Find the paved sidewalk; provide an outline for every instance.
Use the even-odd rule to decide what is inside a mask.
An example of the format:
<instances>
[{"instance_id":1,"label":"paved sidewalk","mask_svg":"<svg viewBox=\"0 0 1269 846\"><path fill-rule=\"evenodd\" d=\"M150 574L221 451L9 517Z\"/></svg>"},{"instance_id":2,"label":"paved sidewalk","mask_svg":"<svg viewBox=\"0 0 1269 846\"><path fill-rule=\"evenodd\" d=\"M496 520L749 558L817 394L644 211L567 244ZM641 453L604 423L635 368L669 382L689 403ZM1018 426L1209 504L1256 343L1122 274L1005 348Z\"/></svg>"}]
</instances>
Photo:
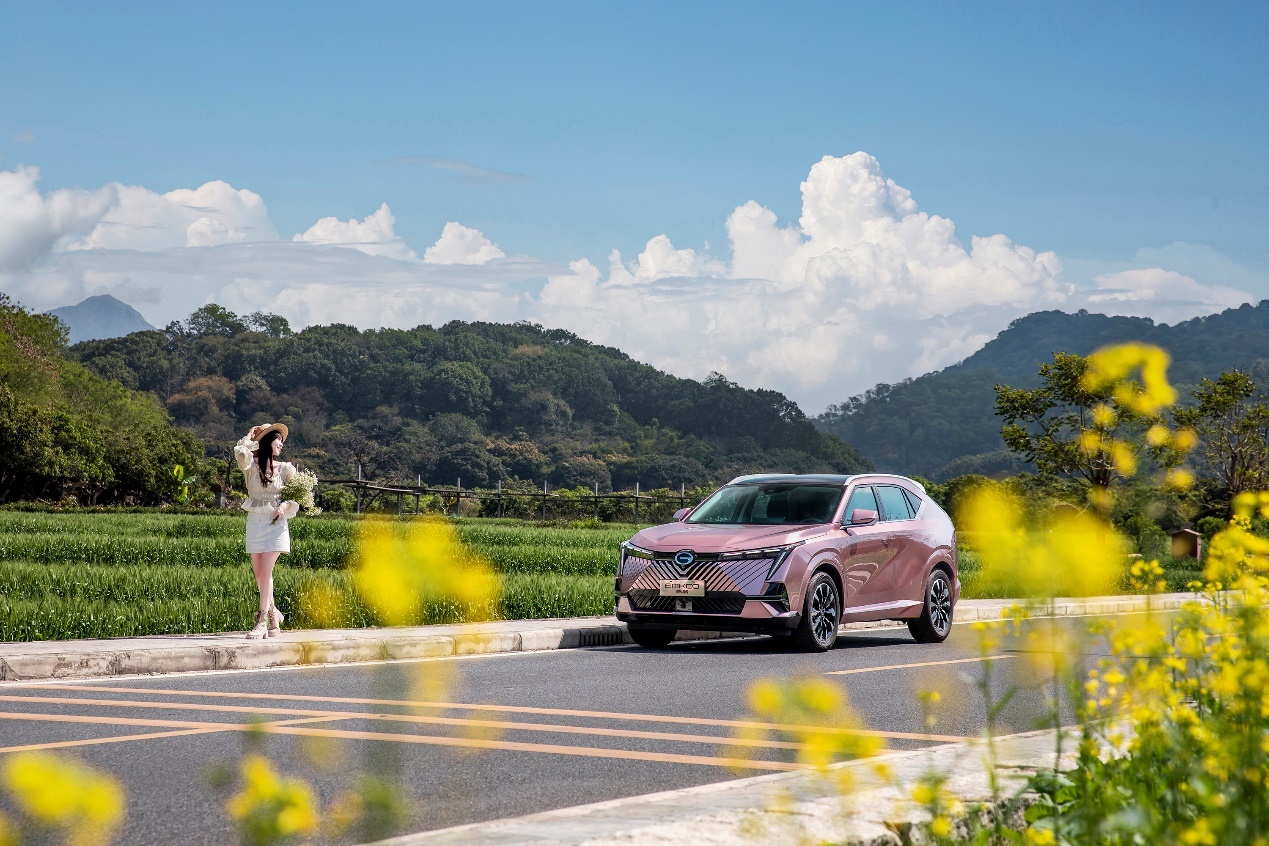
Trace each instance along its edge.
<instances>
[{"instance_id":1,"label":"paved sidewalk","mask_svg":"<svg viewBox=\"0 0 1269 846\"><path fill-rule=\"evenodd\" d=\"M115 638L91 640L0 643L0 681L88 678L217 670L247 669L575 648L632 643L624 625L611 616L562 619L502 621L486 623L393 628L289 630L270 640L248 642L241 633ZM1057 600L1055 616L1101 615L1145 610L1145 597L1098 597ZM955 609L956 622L998 619L1011 600L962 600ZM1166 594L1151 598L1155 610L1170 610L1193 598L1193 594ZM717 632L680 632L679 640L733 636ZM893 627L900 624L887 622L846 624L844 630Z\"/></svg>"},{"instance_id":2,"label":"paved sidewalk","mask_svg":"<svg viewBox=\"0 0 1269 846\"><path fill-rule=\"evenodd\" d=\"M964 801L990 801L991 794L981 741L892 754L836 765L823 774L806 771L759 776L398 837L380 842L374 846L584 846L673 846L690 842L694 846L752 846L759 843L830 843L842 846L902 846L907 828L928 822L928 815L910 801L911 790L925 773L946 775L945 790ZM1030 774L1053 765L1055 732L1050 730L998 738L997 749L1002 797L1007 799L1019 793ZM844 795L838 785L844 770L852 776L853 789ZM883 761L891 775L884 781L874 770ZM1063 770L1074 766L1074 752L1064 755ZM1065 748L1072 751L1075 744L1067 740Z\"/></svg>"}]
</instances>

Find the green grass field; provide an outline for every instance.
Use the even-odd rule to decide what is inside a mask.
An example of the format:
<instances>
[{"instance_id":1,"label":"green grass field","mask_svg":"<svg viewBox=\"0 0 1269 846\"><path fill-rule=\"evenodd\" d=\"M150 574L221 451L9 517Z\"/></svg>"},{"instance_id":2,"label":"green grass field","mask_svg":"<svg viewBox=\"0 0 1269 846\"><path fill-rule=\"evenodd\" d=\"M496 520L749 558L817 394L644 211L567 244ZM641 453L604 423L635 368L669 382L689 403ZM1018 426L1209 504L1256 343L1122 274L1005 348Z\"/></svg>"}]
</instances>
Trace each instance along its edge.
<instances>
[{"instance_id":1,"label":"green grass field","mask_svg":"<svg viewBox=\"0 0 1269 846\"><path fill-rule=\"evenodd\" d=\"M255 587L242 544L244 516L233 513L184 514L146 513L43 513L0 510L0 641L237 631L248 628L253 621ZM619 545L636 530L633 525L553 526L512 520L474 519L456 521L465 548L491 562L502 578L502 598L483 613L486 618L515 619L611 614L612 585ZM347 569L358 519L335 514L292 521L292 551L276 570L276 598L291 628L375 625L374 614L352 594ZM964 598L984 598L993 595L980 578L981 566L975 553L962 549L960 559ZM1170 590L1181 590L1200 573L1196 562L1164 562ZM422 613L426 622L463 622L461 610L443 603L427 606ZM303 599L320 593L333 598L321 607Z\"/></svg>"},{"instance_id":2,"label":"green grass field","mask_svg":"<svg viewBox=\"0 0 1269 846\"><path fill-rule=\"evenodd\" d=\"M248 628L253 620L255 587L242 542L245 521L242 514L60 513L0 511L0 641L233 631ZM458 531L467 550L490 561L502 578L502 594L495 606L484 610L486 618L514 619L611 614L613 577L620 543L633 533L634 526L606 525L596 528L551 527L510 520L458 520ZM276 573L275 596L291 628L375 625L374 614L352 594L347 571L357 519L325 514L291 522L292 554L283 557ZM441 603L423 609L425 622L461 622L461 609ZM319 586L336 599L333 607L312 608L304 599Z\"/></svg>"}]
</instances>

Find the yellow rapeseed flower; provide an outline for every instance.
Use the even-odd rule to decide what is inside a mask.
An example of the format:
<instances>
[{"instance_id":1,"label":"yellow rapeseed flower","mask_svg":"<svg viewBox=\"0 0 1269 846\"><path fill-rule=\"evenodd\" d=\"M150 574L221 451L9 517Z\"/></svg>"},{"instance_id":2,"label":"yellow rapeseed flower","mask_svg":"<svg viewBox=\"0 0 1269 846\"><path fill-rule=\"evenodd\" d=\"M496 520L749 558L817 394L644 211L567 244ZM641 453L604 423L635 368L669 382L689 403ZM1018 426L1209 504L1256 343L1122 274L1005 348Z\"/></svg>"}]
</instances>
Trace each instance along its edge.
<instances>
[{"instance_id":1,"label":"yellow rapeseed flower","mask_svg":"<svg viewBox=\"0 0 1269 846\"><path fill-rule=\"evenodd\" d=\"M1172 438L1172 434L1167 427L1157 423L1148 428L1145 434L1145 441L1152 446L1158 447L1166 445Z\"/></svg>"},{"instance_id":2,"label":"yellow rapeseed flower","mask_svg":"<svg viewBox=\"0 0 1269 846\"><path fill-rule=\"evenodd\" d=\"M313 834L318 828L320 820L316 800L310 787L301 780L279 776L264 757L255 754L244 757L241 766L243 789L227 802L227 810L249 844L267 844L299 835Z\"/></svg>"},{"instance_id":3,"label":"yellow rapeseed flower","mask_svg":"<svg viewBox=\"0 0 1269 846\"><path fill-rule=\"evenodd\" d=\"M1092 419L1095 426L1104 429L1113 427L1117 421L1117 415L1114 409L1110 406L1106 404L1099 404L1092 409Z\"/></svg>"},{"instance_id":4,"label":"yellow rapeseed flower","mask_svg":"<svg viewBox=\"0 0 1269 846\"><path fill-rule=\"evenodd\" d=\"M446 521L429 519L414 522L402 532L382 521L367 522L359 532L354 559L353 579L359 593L380 618L390 626L422 622L426 606L433 603L457 607L463 620L489 619L501 590L500 582L491 565L465 548L452 525Z\"/></svg>"},{"instance_id":5,"label":"yellow rapeseed flower","mask_svg":"<svg viewBox=\"0 0 1269 846\"><path fill-rule=\"evenodd\" d=\"M109 842L124 817L124 793L118 782L108 775L88 767L72 759L44 752L23 752L9 757L3 764L3 780L17 808L38 824L64 831L66 843L75 846Z\"/></svg>"}]
</instances>

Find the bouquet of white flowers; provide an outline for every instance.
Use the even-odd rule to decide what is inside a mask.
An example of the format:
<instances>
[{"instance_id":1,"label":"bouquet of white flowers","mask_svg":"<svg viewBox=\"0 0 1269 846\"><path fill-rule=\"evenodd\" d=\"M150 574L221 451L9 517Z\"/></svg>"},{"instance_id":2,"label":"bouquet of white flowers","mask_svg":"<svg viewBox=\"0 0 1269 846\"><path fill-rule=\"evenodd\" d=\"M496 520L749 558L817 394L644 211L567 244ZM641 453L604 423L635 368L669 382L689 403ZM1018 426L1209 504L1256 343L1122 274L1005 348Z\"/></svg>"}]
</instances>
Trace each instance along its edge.
<instances>
[{"instance_id":1,"label":"bouquet of white flowers","mask_svg":"<svg viewBox=\"0 0 1269 846\"><path fill-rule=\"evenodd\" d=\"M290 481L284 485L280 493L281 501L295 501L303 510L311 515L321 514L321 508L315 505L314 494L318 481L316 474L306 470L298 470Z\"/></svg>"}]
</instances>

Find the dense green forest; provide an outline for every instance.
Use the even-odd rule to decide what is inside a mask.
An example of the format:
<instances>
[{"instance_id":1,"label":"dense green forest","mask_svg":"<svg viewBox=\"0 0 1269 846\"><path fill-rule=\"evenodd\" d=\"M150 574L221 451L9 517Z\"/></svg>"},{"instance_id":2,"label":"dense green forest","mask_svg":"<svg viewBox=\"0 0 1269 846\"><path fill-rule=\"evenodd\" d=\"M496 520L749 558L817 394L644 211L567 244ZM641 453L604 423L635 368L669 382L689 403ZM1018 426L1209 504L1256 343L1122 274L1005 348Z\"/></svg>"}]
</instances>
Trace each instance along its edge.
<instances>
[{"instance_id":1,"label":"dense green forest","mask_svg":"<svg viewBox=\"0 0 1269 846\"><path fill-rule=\"evenodd\" d=\"M161 403L151 394L135 391L97 375L65 356L66 329L55 317L27 312L0 292L0 501L35 498L57 499L72 498L82 502L151 504L180 499L186 488L173 472L177 465L192 467L202 459L203 449L194 436L175 427Z\"/></svg>"},{"instance_id":2,"label":"dense green forest","mask_svg":"<svg viewBox=\"0 0 1269 846\"><path fill-rule=\"evenodd\" d=\"M1269 368L1269 300L1169 326L1146 319L1052 311L1035 313L1015 321L985 347L959 364L893 385L882 384L829 409L817 418L817 426L856 446L879 469L943 480L969 473L997 474L1017 472L1027 468L1012 454L1004 450L1000 435L1001 421L994 411L995 385L1002 383L1018 387L1035 387L1040 364L1051 360L1055 352L1086 355L1101 346L1117 342L1141 341L1161 346L1174 358L1169 376L1185 402L1202 378L1213 378L1236 367L1263 379Z\"/></svg>"},{"instance_id":3,"label":"dense green forest","mask_svg":"<svg viewBox=\"0 0 1269 846\"><path fill-rule=\"evenodd\" d=\"M366 477L453 484L461 477L464 487L492 486L497 480L547 482L556 487L599 486L600 490L692 486L719 482L747 472L857 472L871 468L856 449L816 427L793 402L775 391L745 389L716 374L703 382L671 377L614 349L595 345L570 333L528 324L450 323L438 328L360 330L346 325L313 326L293 333L284 318L258 313L244 318L213 304L162 330L76 344L69 353L95 374L158 397L176 422L202 440L211 456L227 456L230 446L251 424L285 422L291 431L287 454L324 475L348 477L359 461Z\"/></svg>"}]
</instances>

